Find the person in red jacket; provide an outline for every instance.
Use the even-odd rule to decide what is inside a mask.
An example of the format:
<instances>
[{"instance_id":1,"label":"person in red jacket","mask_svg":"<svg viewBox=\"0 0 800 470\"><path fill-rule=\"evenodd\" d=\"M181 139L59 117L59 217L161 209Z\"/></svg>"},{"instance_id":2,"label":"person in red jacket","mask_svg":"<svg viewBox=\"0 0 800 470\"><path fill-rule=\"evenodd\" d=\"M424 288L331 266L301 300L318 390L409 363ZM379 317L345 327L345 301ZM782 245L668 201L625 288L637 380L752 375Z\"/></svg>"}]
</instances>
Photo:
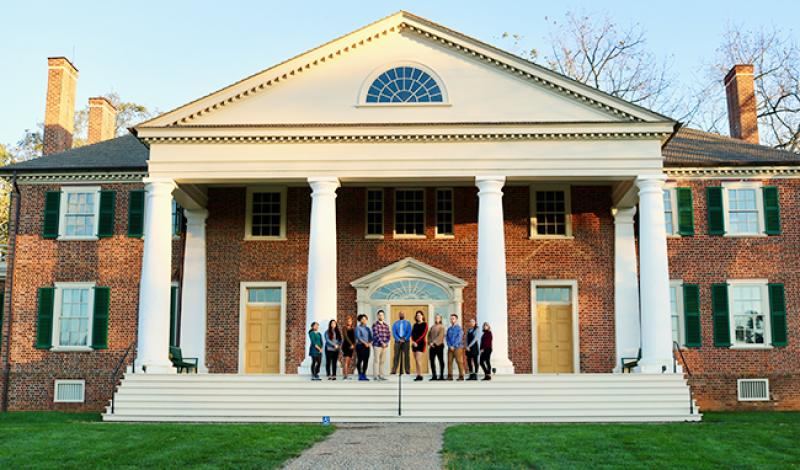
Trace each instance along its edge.
<instances>
[{"instance_id":1,"label":"person in red jacket","mask_svg":"<svg viewBox=\"0 0 800 470\"><path fill-rule=\"evenodd\" d=\"M480 365L484 372L485 376L482 380L491 380L491 375L493 371L490 361L492 350L492 335L491 328L488 322L483 323L483 331L480 343Z\"/></svg>"}]
</instances>

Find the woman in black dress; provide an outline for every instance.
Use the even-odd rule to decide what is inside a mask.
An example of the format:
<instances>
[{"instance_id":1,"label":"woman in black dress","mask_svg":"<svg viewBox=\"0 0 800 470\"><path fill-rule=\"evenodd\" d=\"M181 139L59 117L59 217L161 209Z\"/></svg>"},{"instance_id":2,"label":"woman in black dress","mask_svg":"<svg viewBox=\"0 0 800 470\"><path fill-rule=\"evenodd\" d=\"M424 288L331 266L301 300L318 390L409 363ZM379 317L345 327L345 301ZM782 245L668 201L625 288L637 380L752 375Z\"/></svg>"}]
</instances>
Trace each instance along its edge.
<instances>
[{"instance_id":1,"label":"woman in black dress","mask_svg":"<svg viewBox=\"0 0 800 470\"><path fill-rule=\"evenodd\" d=\"M419 381L423 380L421 373L421 364L423 356L426 350L427 341L428 327L422 310L415 313L415 322L412 328L411 337L412 350L414 354L417 375L414 381Z\"/></svg>"},{"instance_id":2,"label":"woman in black dress","mask_svg":"<svg viewBox=\"0 0 800 470\"><path fill-rule=\"evenodd\" d=\"M353 326L353 321L352 317L347 317L344 330L344 336L341 348L343 359L343 380L349 380L349 375L351 370L353 354L355 347L355 330Z\"/></svg>"}]
</instances>

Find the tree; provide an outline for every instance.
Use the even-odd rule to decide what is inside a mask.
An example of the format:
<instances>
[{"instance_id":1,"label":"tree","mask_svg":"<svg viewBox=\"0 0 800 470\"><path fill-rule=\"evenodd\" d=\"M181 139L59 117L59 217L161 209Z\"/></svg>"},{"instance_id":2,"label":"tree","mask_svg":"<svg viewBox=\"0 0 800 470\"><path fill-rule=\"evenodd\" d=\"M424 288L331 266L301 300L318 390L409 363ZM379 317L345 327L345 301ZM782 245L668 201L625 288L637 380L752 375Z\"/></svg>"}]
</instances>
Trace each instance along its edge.
<instances>
[{"instance_id":1,"label":"tree","mask_svg":"<svg viewBox=\"0 0 800 470\"><path fill-rule=\"evenodd\" d=\"M104 95L117 110L115 135L119 136L125 133L127 128L132 126L153 116L155 113L151 112L146 106L131 102L123 101L116 92L111 92ZM73 141L73 147L79 147L87 144L88 125L89 110L88 105L82 109L75 112L75 127Z\"/></svg>"},{"instance_id":2,"label":"tree","mask_svg":"<svg viewBox=\"0 0 800 470\"><path fill-rule=\"evenodd\" d=\"M755 87L761 144L800 153L800 44L789 34L777 29L744 30L737 25L729 25L713 62L707 66L708 81L696 91L697 110L690 118L692 124L705 130L724 134L728 132L726 100L722 79L732 66L738 64L753 64L755 71Z\"/></svg>"},{"instance_id":3,"label":"tree","mask_svg":"<svg viewBox=\"0 0 800 470\"><path fill-rule=\"evenodd\" d=\"M607 15L567 12L562 20L552 20L549 36L550 52L541 56L536 48L523 53L534 61L541 59L545 65L556 72L625 100L671 116L682 109L681 100L675 100L673 83L668 73L671 60L657 58L647 47L645 30L639 25L634 24L628 27L620 27ZM503 37L513 39L517 47L523 36L504 33Z\"/></svg>"}]
</instances>

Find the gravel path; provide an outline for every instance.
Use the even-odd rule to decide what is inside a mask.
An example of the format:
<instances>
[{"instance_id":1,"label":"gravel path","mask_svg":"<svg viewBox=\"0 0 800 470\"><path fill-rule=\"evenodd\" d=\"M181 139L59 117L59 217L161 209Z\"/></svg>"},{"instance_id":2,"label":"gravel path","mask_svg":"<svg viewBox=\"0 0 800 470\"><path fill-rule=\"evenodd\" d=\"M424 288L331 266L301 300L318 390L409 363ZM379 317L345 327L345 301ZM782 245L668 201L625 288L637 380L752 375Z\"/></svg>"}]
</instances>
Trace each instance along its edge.
<instances>
[{"instance_id":1,"label":"gravel path","mask_svg":"<svg viewBox=\"0 0 800 470\"><path fill-rule=\"evenodd\" d=\"M290 469L317 469L322 468L373 469L377 468L390 469L442 469L441 451L442 437L446 424L420 423L389 423L387 424L338 424L335 432L324 441L318 443L290 462L283 468Z\"/></svg>"}]
</instances>

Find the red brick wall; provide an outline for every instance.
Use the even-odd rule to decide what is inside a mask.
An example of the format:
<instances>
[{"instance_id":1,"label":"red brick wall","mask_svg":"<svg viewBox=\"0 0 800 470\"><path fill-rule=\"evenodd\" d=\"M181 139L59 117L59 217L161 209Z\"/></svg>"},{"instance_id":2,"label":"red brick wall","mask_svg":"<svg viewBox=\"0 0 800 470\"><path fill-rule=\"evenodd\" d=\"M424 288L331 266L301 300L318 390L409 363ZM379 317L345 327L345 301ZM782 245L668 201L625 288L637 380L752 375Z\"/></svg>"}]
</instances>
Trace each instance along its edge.
<instances>
[{"instance_id":1,"label":"red brick wall","mask_svg":"<svg viewBox=\"0 0 800 470\"><path fill-rule=\"evenodd\" d=\"M127 347L134 341L137 321L138 284L141 262L141 240L127 237L127 220L128 192L132 189L140 189L142 184L102 184L103 189L116 190L116 213L115 236L97 241L67 241L45 240L41 238L43 215L44 195L47 190L58 190L59 186L21 185L21 213L14 266L13 307L9 409L31 409L98 410L106 404L111 392L111 372ZM112 308L110 312L108 350L86 352L54 352L35 349L37 309L37 289L58 282L74 282L95 281L97 285L110 287ZM74 404L53 404L53 380L81 378L86 380L86 403L82 405Z\"/></svg>"},{"instance_id":2,"label":"red brick wall","mask_svg":"<svg viewBox=\"0 0 800 470\"><path fill-rule=\"evenodd\" d=\"M672 279L682 279L684 283L698 284L700 288L702 324L702 347L685 349L684 354L693 375L693 390L702 409L722 409L756 407L800 408L800 317L797 313L800 308L800 217L800 182L793 180L764 180L763 185L779 186L782 232L779 236L736 238L708 235L705 187L722 185L720 180L677 181L678 186L692 186L694 203L695 236L668 239L670 272ZM714 347L711 305L711 284L725 282L729 279L763 279L785 285L789 342L788 346L767 350L736 350ZM766 403L737 403L736 378L770 378L770 391L774 400Z\"/></svg>"},{"instance_id":3,"label":"red brick wall","mask_svg":"<svg viewBox=\"0 0 800 470\"><path fill-rule=\"evenodd\" d=\"M531 372L531 321L530 285L532 279L577 279L579 287L580 325L582 338L607 338L611 341L583 341L580 352L581 370L585 372L609 372L614 365L613 284L613 222L610 213L610 188L602 186L573 187L572 200L575 239L571 240L529 240L529 192L527 187L505 187L506 240L509 289L510 355L518 372ZM238 367L238 344L239 282L287 281L287 372L294 373L305 355L305 290L311 191L307 188L288 188L287 241L244 241L245 190L225 188L209 190L208 252L209 301L208 306L208 367L213 372L236 372ZM365 240L365 189L345 187L338 191L337 206L338 258L338 316L340 321L356 312L356 293L349 282L406 257L412 257L466 280L463 309L465 320L475 316L475 283L477 252L477 190L471 187L455 188L455 239L435 239L434 188L426 192L427 239L393 240L393 191L385 190L385 240Z\"/></svg>"}]
</instances>

